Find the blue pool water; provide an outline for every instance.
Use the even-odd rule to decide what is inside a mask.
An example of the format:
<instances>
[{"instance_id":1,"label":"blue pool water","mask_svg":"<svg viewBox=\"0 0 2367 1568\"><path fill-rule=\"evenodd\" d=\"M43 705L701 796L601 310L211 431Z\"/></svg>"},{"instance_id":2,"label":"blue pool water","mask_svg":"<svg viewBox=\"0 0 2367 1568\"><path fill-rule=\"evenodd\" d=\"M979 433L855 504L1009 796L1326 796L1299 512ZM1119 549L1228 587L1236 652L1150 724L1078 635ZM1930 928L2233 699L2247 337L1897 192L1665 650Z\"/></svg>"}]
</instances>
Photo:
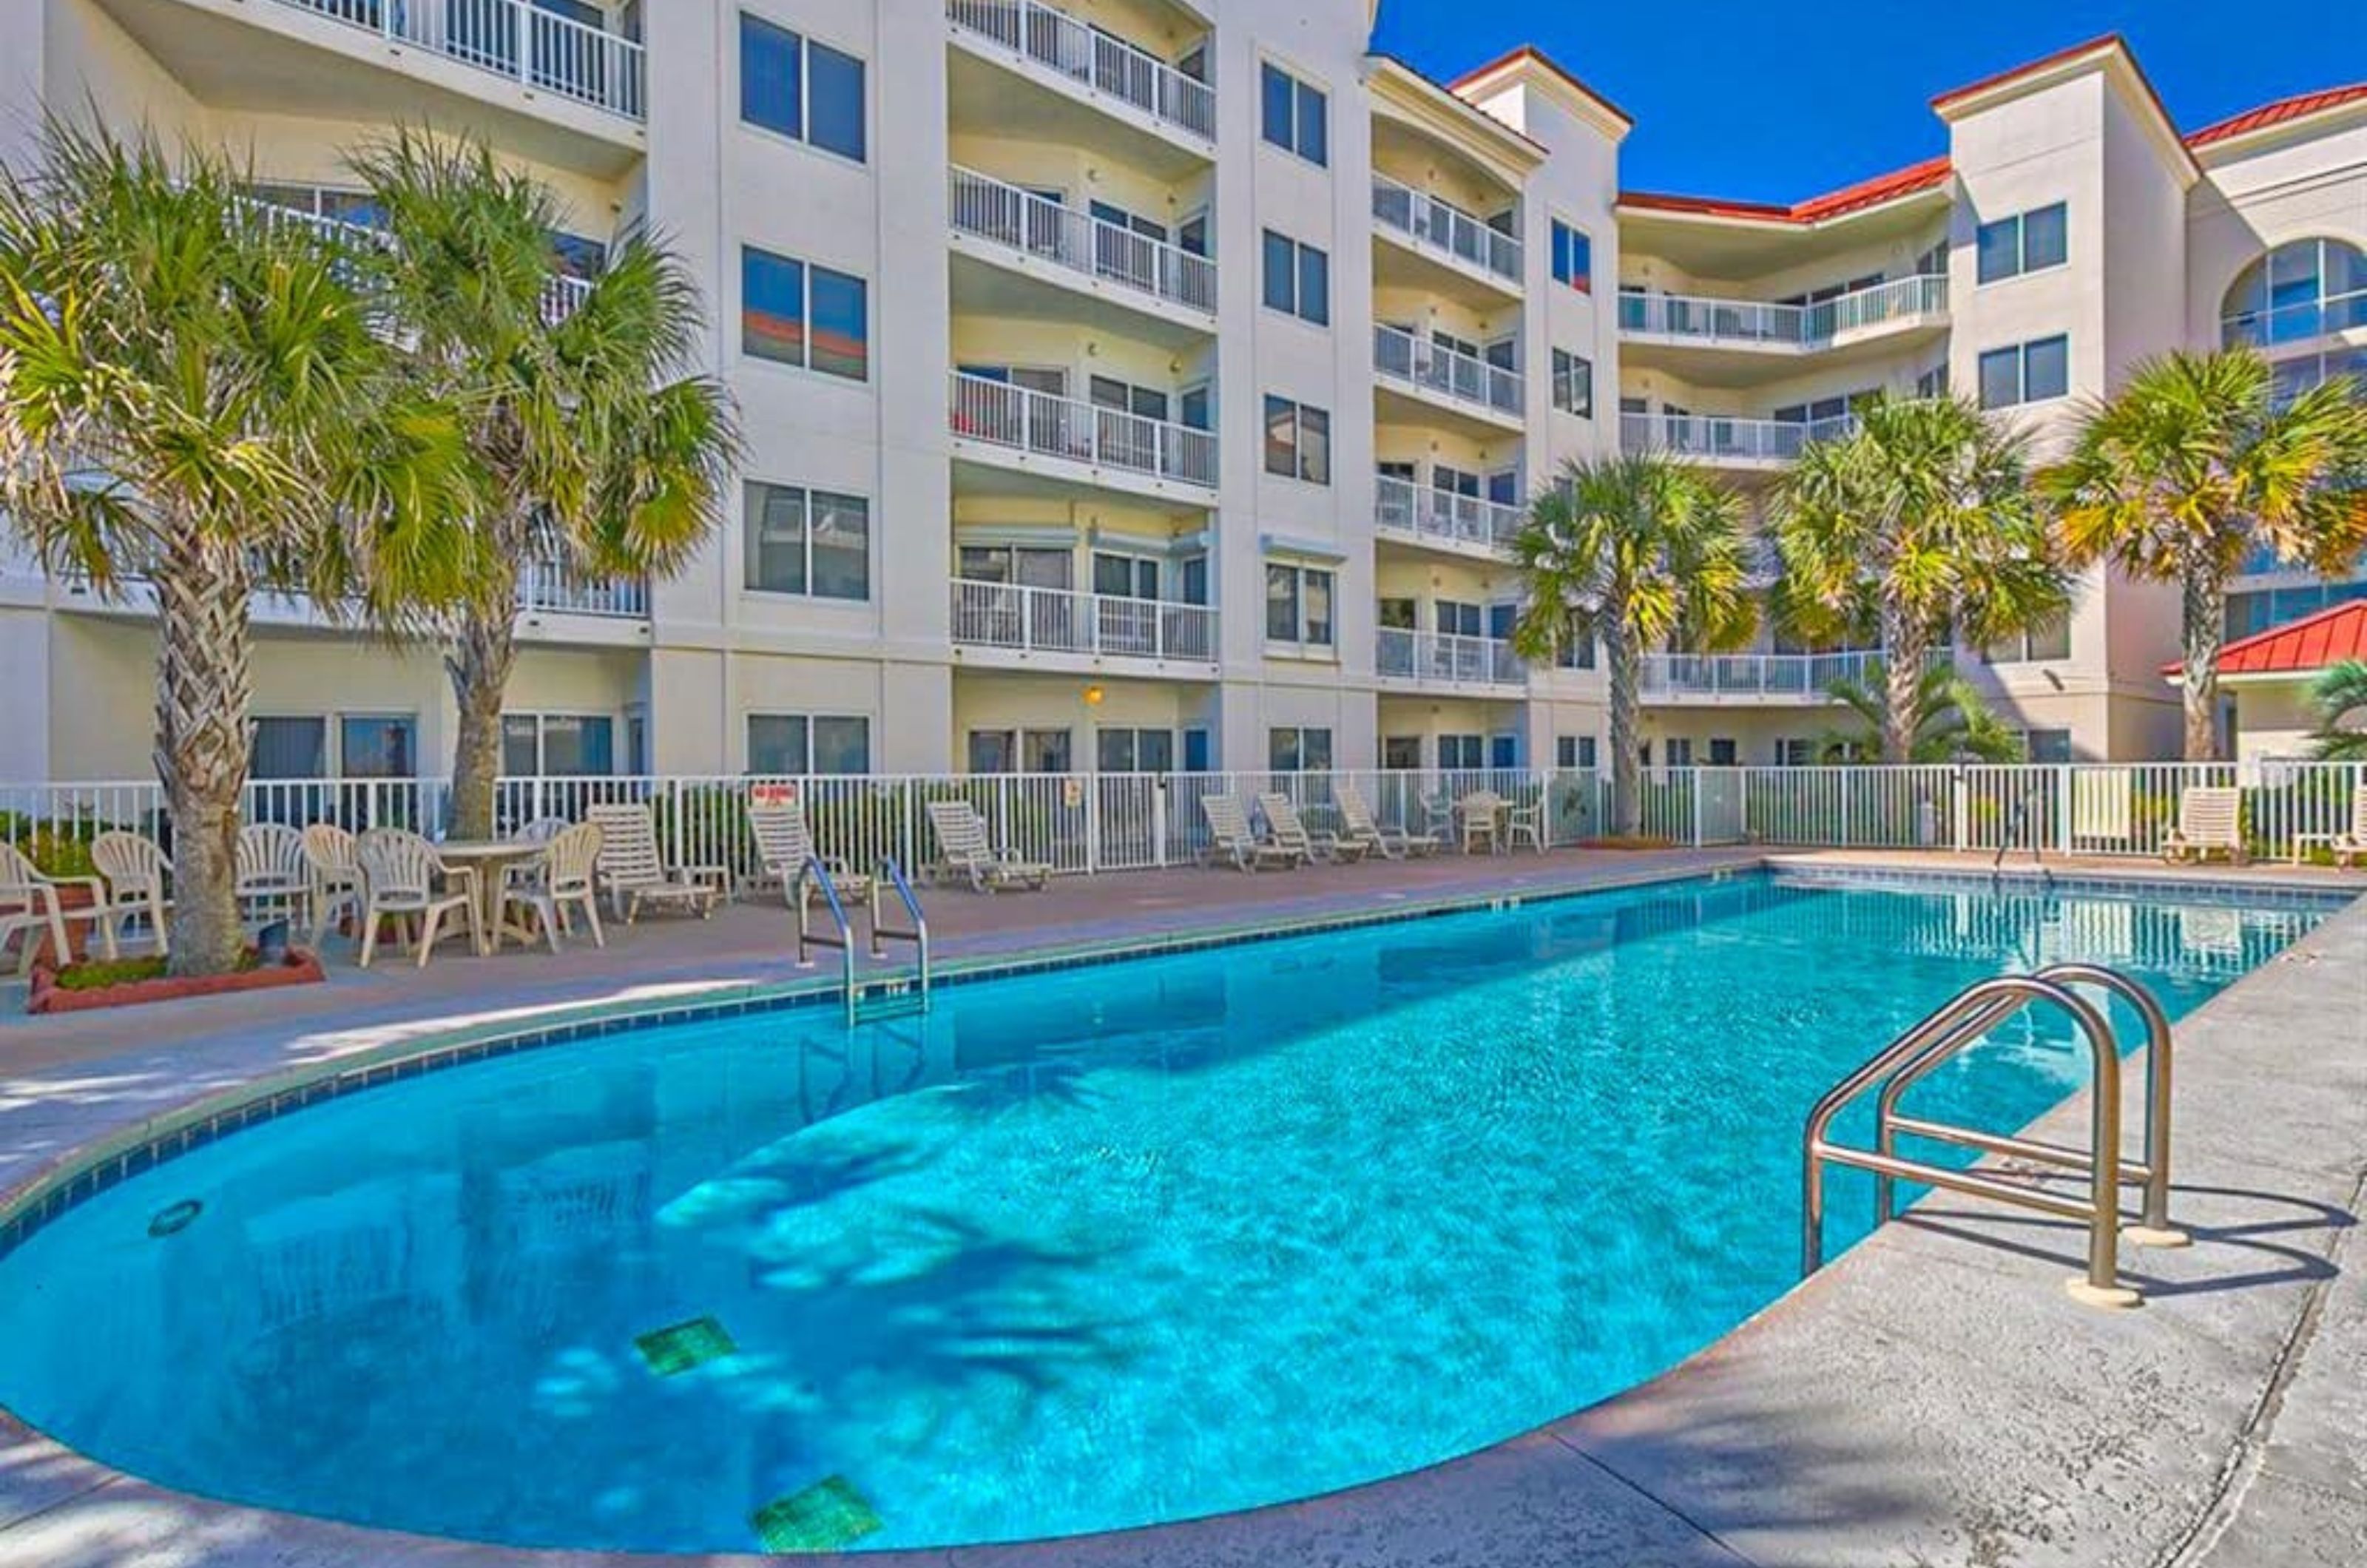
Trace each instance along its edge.
<instances>
[{"instance_id":1,"label":"blue pool water","mask_svg":"<svg viewBox=\"0 0 2367 1568\"><path fill-rule=\"evenodd\" d=\"M378 1525L520 1544L654 1550L750 1550L762 1508L837 1477L822 1537L872 1548L1007 1540L1145 1524L1307 1495L1421 1466L1502 1438L1650 1377L1727 1330L1795 1282L1799 1127L1816 1094L1898 1030L1977 976L2078 956L2129 968L2180 1014L2306 931L2324 913L2119 898L1799 888L1754 874L947 987L931 1015L847 1032L826 1008L629 1032L421 1077L299 1112L195 1151L73 1209L0 1260L0 1402L71 1445L152 1480L206 1495ZM2032 1014L1916 1091L1921 1106L2009 1128L2049 1106L2085 1076L2060 1028ZM730 1351L661 1377L636 1337L699 1318L720 1326ZM1863 1233L1869 1192L1837 1179L1835 1248ZM187 1199L204 1205L186 1229L152 1236L151 1218Z\"/></svg>"}]
</instances>

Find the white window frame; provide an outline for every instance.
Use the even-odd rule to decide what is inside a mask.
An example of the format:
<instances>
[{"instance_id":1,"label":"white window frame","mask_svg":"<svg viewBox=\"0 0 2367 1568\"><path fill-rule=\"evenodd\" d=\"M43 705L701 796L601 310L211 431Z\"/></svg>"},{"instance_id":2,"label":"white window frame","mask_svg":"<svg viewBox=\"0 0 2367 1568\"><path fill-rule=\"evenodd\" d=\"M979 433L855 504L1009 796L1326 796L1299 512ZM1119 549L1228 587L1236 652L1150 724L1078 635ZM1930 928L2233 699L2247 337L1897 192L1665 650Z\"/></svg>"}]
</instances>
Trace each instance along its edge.
<instances>
[{"instance_id":1,"label":"white window frame","mask_svg":"<svg viewBox=\"0 0 2367 1568\"><path fill-rule=\"evenodd\" d=\"M1296 638L1274 637L1270 622L1261 619L1267 652L1305 659L1336 661L1338 655L1340 599L1340 572L1335 565L1271 558L1264 561L1265 575L1262 583L1261 617L1270 612L1272 573L1289 572L1294 578L1292 603ZM1326 638L1319 641L1308 637L1308 582L1312 576L1324 578L1330 609Z\"/></svg>"},{"instance_id":2,"label":"white window frame","mask_svg":"<svg viewBox=\"0 0 2367 1568\"><path fill-rule=\"evenodd\" d=\"M872 506L869 498L854 492L791 482L749 478L742 482L742 591L775 598L812 601L820 604L854 604L872 603L877 567L873 547ZM814 587L814 501L817 494L861 505L865 525L864 592L855 597L817 592ZM799 547L803 555L805 589L774 588L757 581L753 570L757 528L762 513L756 492L761 490L793 491L802 497Z\"/></svg>"},{"instance_id":3,"label":"white window frame","mask_svg":"<svg viewBox=\"0 0 2367 1568\"><path fill-rule=\"evenodd\" d=\"M734 7L736 17L750 19L796 39L798 51L798 127L794 132L752 119L746 114L744 37L736 19L732 30L732 67L735 118L742 128L776 141L787 143L855 169L868 169L876 135L872 114L878 74L871 58L833 41L818 39L809 30L746 5ZM812 100L811 49L820 47L855 63L862 72L862 122L863 153L859 158L810 140L810 110Z\"/></svg>"}]
</instances>

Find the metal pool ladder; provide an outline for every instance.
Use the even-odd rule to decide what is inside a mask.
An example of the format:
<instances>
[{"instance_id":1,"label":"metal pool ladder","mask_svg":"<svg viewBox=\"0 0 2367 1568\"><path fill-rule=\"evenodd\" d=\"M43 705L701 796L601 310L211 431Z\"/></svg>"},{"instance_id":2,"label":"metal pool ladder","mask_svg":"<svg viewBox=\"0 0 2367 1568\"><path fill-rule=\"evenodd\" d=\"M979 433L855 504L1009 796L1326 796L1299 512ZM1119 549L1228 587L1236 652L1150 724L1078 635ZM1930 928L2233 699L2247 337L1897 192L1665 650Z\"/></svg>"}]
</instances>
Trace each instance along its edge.
<instances>
[{"instance_id":1,"label":"metal pool ladder","mask_svg":"<svg viewBox=\"0 0 2367 1568\"><path fill-rule=\"evenodd\" d=\"M2117 1242L2122 1234L2139 1246L2178 1247L2188 1238L2169 1221L2172 1043L2169 1018L2150 993L2124 975L2095 965L2060 963L2032 975L1992 977L1969 987L1838 1083L1819 1100L1806 1121L1803 1143L1803 1273L1811 1274L1822 1265L1825 1166L1842 1165L1874 1172L1877 1224L1894 1217L1896 1181L1901 1178L2087 1224L2089 1234L2087 1272L2067 1284L2076 1299L2100 1306L2137 1305L2140 1294L2117 1280ZM2093 1066L2090 1136L2084 1148L1982 1132L1902 1114L1897 1104L1908 1089L2022 1010L2042 1001L2069 1015L2089 1049ZM1970 1171L1900 1158L1895 1142L1900 1134L2064 1168L2087 1177L2088 1193L2082 1200ZM2120 996L2134 1007L2146 1025L2144 1159L2131 1162L2121 1156L2121 1061L2108 1013L2071 987L2090 986ZM1879 1083L1874 1149L1834 1144L1829 1126L1840 1110ZM2124 1227L2118 1191L2124 1179L2144 1184L2141 1221Z\"/></svg>"},{"instance_id":2,"label":"metal pool ladder","mask_svg":"<svg viewBox=\"0 0 2367 1568\"><path fill-rule=\"evenodd\" d=\"M868 953L877 960L886 958L885 941L912 942L918 952L914 974L884 976L867 987L857 978L852 923L830 872L818 857L809 857L799 869L788 894L797 916L797 965L812 967L811 948L831 947L841 952L841 990L848 1026L866 1020L927 1010L933 976L927 920L906 876L893 857L883 858L870 880ZM910 922L902 928L885 927L881 920L881 891L892 887ZM809 928L810 888L818 888L833 927L831 932L815 932Z\"/></svg>"}]
</instances>

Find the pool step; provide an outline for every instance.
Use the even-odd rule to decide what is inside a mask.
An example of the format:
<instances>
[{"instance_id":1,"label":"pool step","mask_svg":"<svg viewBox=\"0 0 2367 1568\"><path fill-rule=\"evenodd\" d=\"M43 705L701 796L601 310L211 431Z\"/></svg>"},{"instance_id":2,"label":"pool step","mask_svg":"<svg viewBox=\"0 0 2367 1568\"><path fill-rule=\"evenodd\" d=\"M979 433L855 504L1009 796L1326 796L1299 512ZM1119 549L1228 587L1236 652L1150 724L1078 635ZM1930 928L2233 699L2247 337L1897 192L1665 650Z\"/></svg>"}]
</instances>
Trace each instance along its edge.
<instances>
[{"instance_id":1,"label":"pool step","mask_svg":"<svg viewBox=\"0 0 2367 1568\"><path fill-rule=\"evenodd\" d=\"M869 881L869 954L876 959L886 957L884 943L890 940L913 943L918 955L914 975L867 983L857 977L853 925L835 886L837 879L822 861L810 855L790 884L789 899L796 915L796 962L800 969L812 966L811 950L817 947L835 948L841 954L841 990L849 1029L868 1019L906 1016L927 1010L932 973L928 926L917 897L896 859L883 856ZM880 919L882 893L893 890L910 922L903 928L886 927ZM813 894L817 894L834 928L831 932L812 932L807 924Z\"/></svg>"}]
</instances>

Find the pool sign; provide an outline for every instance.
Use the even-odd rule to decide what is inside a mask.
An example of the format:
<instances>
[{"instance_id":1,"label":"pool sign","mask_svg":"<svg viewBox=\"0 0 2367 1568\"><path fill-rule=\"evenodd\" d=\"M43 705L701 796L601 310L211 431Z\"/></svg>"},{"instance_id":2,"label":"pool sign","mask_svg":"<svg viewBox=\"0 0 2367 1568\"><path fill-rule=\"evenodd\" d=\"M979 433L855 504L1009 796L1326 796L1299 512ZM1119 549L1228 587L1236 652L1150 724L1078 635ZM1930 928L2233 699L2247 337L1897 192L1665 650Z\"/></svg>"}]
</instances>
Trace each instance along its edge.
<instances>
[{"instance_id":1,"label":"pool sign","mask_svg":"<svg viewBox=\"0 0 2367 1568\"><path fill-rule=\"evenodd\" d=\"M799 786L794 782L753 783L749 787L748 797L751 806L763 807L790 806L798 803Z\"/></svg>"}]
</instances>

